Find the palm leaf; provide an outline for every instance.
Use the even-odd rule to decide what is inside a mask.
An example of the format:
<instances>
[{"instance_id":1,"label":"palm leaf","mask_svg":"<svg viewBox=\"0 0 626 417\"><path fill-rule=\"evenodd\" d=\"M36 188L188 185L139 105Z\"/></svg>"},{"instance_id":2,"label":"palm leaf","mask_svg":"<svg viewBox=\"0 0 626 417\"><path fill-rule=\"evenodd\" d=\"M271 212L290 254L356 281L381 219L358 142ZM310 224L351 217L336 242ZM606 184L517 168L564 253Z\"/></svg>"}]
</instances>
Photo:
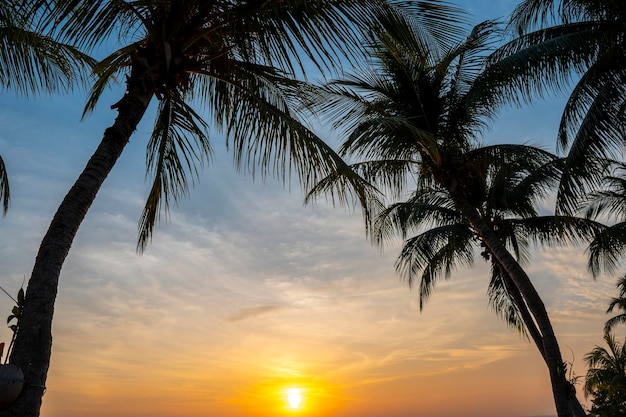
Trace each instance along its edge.
<instances>
[{"instance_id":1,"label":"palm leaf","mask_svg":"<svg viewBox=\"0 0 626 417\"><path fill-rule=\"evenodd\" d=\"M491 273L491 278L487 292L489 304L493 309L495 313L503 319L507 325L521 335L528 337L528 331L520 310L522 308L526 308L525 304L518 299L516 299L512 293L515 289L506 276L503 276L502 269L492 262Z\"/></svg>"},{"instance_id":2,"label":"palm leaf","mask_svg":"<svg viewBox=\"0 0 626 417\"><path fill-rule=\"evenodd\" d=\"M373 239L380 244L396 235L405 240L411 233L418 233L428 228L449 225L458 225L463 223L463 219L454 206L453 202L443 193L416 193L411 198L404 202L392 204L380 213L375 220L372 235Z\"/></svg>"},{"instance_id":3,"label":"palm leaf","mask_svg":"<svg viewBox=\"0 0 626 417\"><path fill-rule=\"evenodd\" d=\"M621 222L611 226L596 234L594 239L589 246L587 250L589 254L588 268L594 276L599 275L603 270L610 273L615 271L617 267L621 266L621 262L626 246L626 222Z\"/></svg>"},{"instance_id":4,"label":"palm leaf","mask_svg":"<svg viewBox=\"0 0 626 417\"><path fill-rule=\"evenodd\" d=\"M100 61L94 66L93 71L95 76L95 80L90 90L89 96L84 108L82 116L83 118L93 112L104 91L114 83L120 81L115 77L122 74L131 64L131 57L137 48L137 44L131 44L120 49L111 54Z\"/></svg>"},{"instance_id":5,"label":"palm leaf","mask_svg":"<svg viewBox=\"0 0 626 417\"><path fill-rule=\"evenodd\" d=\"M95 61L72 46L59 43L52 38L24 28L9 25L6 21L0 21L0 87L6 89L12 89L21 94L28 95L58 91L69 91L86 83L88 71L85 70L95 63Z\"/></svg>"},{"instance_id":6,"label":"palm leaf","mask_svg":"<svg viewBox=\"0 0 626 417\"><path fill-rule=\"evenodd\" d=\"M602 178L602 189L592 192L588 197L588 201L585 213L586 217L592 218L596 218L602 215L615 216L619 218L626 218L626 177L623 176L625 166L619 162L616 169L613 169L613 175L608 175Z\"/></svg>"},{"instance_id":7,"label":"palm leaf","mask_svg":"<svg viewBox=\"0 0 626 417\"><path fill-rule=\"evenodd\" d=\"M426 231L406 241L396 262L396 269L400 276L412 287L416 279L420 279L420 310L429 298L438 280L442 278L448 279L455 268L459 265L473 266L474 257L473 234L466 225L459 224L434 228Z\"/></svg>"},{"instance_id":8,"label":"palm leaf","mask_svg":"<svg viewBox=\"0 0 626 417\"><path fill-rule=\"evenodd\" d=\"M147 151L147 160L148 172L153 174L153 181L139 225L138 251L142 252L151 238L156 224L159 220L161 211L168 212L171 201L175 202L188 193L189 181L197 177L199 167L210 159L212 151L206 131L208 127L195 111L184 102L181 97L174 97L160 102L159 112L154 130Z\"/></svg>"},{"instance_id":9,"label":"palm leaf","mask_svg":"<svg viewBox=\"0 0 626 417\"><path fill-rule=\"evenodd\" d=\"M9 184L8 177L5 164L1 156L0 157L0 199L2 202L2 212L4 216L9 208L10 194L10 189Z\"/></svg>"}]
</instances>

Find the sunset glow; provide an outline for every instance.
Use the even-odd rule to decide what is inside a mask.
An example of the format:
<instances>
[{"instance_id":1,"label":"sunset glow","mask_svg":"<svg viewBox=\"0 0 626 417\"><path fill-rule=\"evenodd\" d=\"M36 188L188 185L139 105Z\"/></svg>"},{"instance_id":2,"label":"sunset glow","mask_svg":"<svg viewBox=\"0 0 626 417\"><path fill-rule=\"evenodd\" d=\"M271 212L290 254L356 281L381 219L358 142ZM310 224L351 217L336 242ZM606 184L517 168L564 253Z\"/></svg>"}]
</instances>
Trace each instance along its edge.
<instances>
[{"instance_id":1,"label":"sunset glow","mask_svg":"<svg viewBox=\"0 0 626 417\"><path fill-rule=\"evenodd\" d=\"M289 405L290 409L299 409L301 406L302 400L301 389L297 388L291 388L287 390L287 398Z\"/></svg>"}]
</instances>

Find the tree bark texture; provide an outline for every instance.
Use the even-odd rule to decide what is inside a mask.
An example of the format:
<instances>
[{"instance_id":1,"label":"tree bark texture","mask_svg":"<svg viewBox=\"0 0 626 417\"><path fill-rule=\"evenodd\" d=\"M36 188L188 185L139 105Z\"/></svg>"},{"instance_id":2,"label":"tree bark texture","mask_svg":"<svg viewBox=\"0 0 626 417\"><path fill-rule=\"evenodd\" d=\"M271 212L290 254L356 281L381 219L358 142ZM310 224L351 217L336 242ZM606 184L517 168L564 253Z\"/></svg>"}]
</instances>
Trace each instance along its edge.
<instances>
[{"instance_id":1,"label":"tree bark texture","mask_svg":"<svg viewBox=\"0 0 626 417\"><path fill-rule=\"evenodd\" d=\"M154 83L146 83L145 76L139 75L128 78L126 93L116 106L118 113L113 125L105 130L102 140L82 172L61 203L41 243L26 291L25 302L14 346L9 360L24 371L24 388L16 401L5 410L0 411L0 417L39 417L52 350L52 322L60 272L80 225L85 217L101 186L115 164L143 116L154 93L154 88L145 88Z\"/></svg>"},{"instance_id":2,"label":"tree bark texture","mask_svg":"<svg viewBox=\"0 0 626 417\"><path fill-rule=\"evenodd\" d=\"M558 417L586 417L586 413L573 393L573 387L566 377L565 367L555 335L544 303L524 270L506 248L502 242L475 209L458 190L449 190L459 209L470 223L480 238L517 287L533 317L540 332L543 345L543 352L539 349L548 367L554 399Z\"/></svg>"}]
</instances>

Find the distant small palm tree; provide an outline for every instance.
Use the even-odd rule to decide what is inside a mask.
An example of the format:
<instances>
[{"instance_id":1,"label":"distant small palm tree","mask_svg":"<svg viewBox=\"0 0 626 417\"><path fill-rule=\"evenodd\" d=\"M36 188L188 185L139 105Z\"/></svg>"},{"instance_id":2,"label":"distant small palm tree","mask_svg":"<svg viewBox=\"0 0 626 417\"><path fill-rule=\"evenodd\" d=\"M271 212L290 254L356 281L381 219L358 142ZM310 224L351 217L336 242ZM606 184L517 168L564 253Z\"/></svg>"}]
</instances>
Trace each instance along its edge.
<instances>
[{"instance_id":1,"label":"distant small palm tree","mask_svg":"<svg viewBox=\"0 0 626 417\"><path fill-rule=\"evenodd\" d=\"M617 282L617 287L619 291L619 296L612 298L607 309L607 313L612 313L616 309L622 312L621 314L618 314L606 321L605 325L604 330L607 333L611 332L617 324L622 324L626 323L626 276L620 277Z\"/></svg>"},{"instance_id":2,"label":"distant small palm tree","mask_svg":"<svg viewBox=\"0 0 626 417\"><path fill-rule=\"evenodd\" d=\"M584 389L586 395L594 396L590 417L626 417L626 341L622 344L616 341L612 334L606 333L604 337L607 347L596 346L584 359L589 368L586 375Z\"/></svg>"}]
</instances>

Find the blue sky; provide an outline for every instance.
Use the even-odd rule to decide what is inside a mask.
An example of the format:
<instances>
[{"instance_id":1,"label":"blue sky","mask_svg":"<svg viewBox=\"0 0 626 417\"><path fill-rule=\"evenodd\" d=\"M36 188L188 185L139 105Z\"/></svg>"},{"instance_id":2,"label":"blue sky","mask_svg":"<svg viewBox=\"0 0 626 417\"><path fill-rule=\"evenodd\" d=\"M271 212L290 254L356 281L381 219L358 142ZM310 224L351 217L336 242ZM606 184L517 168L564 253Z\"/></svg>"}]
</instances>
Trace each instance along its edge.
<instances>
[{"instance_id":1,"label":"blue sky","mask_svg":"<svg viewBox=\"0 0 626 417\"><path fill-rule=\"evenodd\" d=\"M160 223L152 243L141 257L135 251L137 224L147 192L145 177L145 146L152 121L147 116L103 187L80 230L62 273L55 317L53 359L42 416L67 415L190 416L211 414L217 417L260 416L270 388L292 384L308 387L312 406L307 415L360 416L414 416L416 407L432 417L448 417L463 409L466 416L535 416L553 414L547 374L534 348L508 329L487 307L485 266L455 272L451 280L441 284L421 314L417 298L397 276L392 266L399 246L387 247L383 254L366 241L360 214L321 203L305 207L296 183L288 190L270 178L264 183L236 173L218 135L214 135L216 152L212 163L204 170L190 197L172 210L169 221ZM0 150L10 175L13 196L9 213L0 223L0 285L14 295L30 272L38 245L56 208L116 114L107 107L123 93L120 86L106 96L92 117L80 122L84 94L24 100L7 91L0 96ZM607 300L616 293L612 277L593 282L585 269L583 248L560 248L538 252L528 270L548 306L566 360L574 360L576 374L583 374L582 356L601 341ZM562 99L538 102L530 108L505 110L484 140L489 141L541 144L552 151ZM506 16L515 1L460 1L479 20ZM10 312L12 301L0 296L0 311ZM177 415L175 397L190 407ZM0 326L0 340L9 341L9 331Z\"/></svg>"}]
</instances>

